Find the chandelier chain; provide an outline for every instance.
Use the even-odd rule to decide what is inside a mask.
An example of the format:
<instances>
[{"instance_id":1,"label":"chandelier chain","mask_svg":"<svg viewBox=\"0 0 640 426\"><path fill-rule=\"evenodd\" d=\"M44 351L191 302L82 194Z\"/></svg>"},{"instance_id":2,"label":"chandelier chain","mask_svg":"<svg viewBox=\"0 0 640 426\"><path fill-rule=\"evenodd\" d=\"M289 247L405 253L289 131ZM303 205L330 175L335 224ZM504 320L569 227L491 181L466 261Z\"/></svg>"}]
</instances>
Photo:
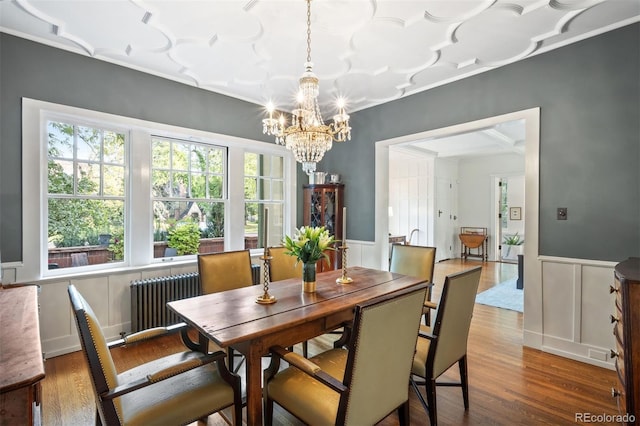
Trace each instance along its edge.
<instances>
[{"instance_id":1,"label":"chandelier chain","mask_svg":"<svg viewBox=\"0 0 640 426\"><path fill-rule=\"evenodd\" d=\"M307 62L311 62L311 0L307 0Z\"/></svg>"}]
</instances>

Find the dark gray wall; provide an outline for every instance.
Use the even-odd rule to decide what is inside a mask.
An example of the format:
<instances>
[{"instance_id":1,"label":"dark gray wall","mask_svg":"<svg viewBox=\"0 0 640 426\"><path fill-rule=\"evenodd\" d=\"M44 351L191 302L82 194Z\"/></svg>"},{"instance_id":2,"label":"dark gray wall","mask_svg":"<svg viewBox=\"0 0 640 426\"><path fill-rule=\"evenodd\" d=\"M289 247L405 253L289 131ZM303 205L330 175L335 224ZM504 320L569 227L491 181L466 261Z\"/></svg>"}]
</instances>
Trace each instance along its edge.
<instances>
[{"instance_id":1,"label":"dark gray wall","mask_svg":"<svg viewBox=\"0 0 640 426\"><path fill-rule=\"evenodd\" d=\"M334 146L318 169L342 174L346 187L350 239L374 240L374 141L386 139L534 107L541 107L540 200L540 254L546 255L603 260L621 260L630 255L640 256L640 114L639 57L640 23L627 27L507 66L383 105L352 114L353 141ZM21 98L26 97L159 122L270 142L272 138L261 135L262 107L114 65L0 33L0 248L3 263L22 260L21 159ZM569 220L561 223L555 220L555 207L569 207ZM301 222L302 199L299 191L297 222ZM298 168L298 183L307 180Z\"/></svg>"},{"instance_id":2,"label":"dark gray wall","mask_svg":"<svg viewBox=\"0 0 640 426\"><path fill-rule=\"evenodd\" d=\"M374 240L374 142L530 108L541 107L540 178L540 255L618 261L631 255L640 256L640 24L635 24L510 65L389 103L352 114L353 140L343 144L335 144L318 169L342 174L346 187L345 192L350 239ZM556 207L568 207L568 221L556 221Z\"/></svg>"},{"instance_id":3,"label":"dark gray wall","mask_svg":"<svg viewBox=\"0 0 640 426\"><path fill-rule=\"evenodd\" d=\"M264 113L263 108L257 105L220 95L154 76L4 34L0 34L0 235L0 248L3 262L20 261L22 257L21 160L21 98L25 97L152 121L258 140L273 141L262 134L260 121Z\"/></svg>"}]
</instances>

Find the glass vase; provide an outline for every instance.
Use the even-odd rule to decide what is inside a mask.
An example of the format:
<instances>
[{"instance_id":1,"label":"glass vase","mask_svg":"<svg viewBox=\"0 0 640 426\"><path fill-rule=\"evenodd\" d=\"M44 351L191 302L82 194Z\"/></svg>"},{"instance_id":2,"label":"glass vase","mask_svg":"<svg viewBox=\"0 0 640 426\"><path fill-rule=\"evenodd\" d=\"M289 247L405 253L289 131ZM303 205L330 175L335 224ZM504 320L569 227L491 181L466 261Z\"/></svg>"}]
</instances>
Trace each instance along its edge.
<instances>
[{"instance_id":1,"label":"glass vase","mask_svg":"<svg viewBox=\"0 0 640 426\"><path fill-rule=\"evenodd\" d=\"M316 262L307 262L303 264L303 273L302 277L303 283L303 292L308 293L312 293L316 291Z\"/></svg>"}]
</instances>

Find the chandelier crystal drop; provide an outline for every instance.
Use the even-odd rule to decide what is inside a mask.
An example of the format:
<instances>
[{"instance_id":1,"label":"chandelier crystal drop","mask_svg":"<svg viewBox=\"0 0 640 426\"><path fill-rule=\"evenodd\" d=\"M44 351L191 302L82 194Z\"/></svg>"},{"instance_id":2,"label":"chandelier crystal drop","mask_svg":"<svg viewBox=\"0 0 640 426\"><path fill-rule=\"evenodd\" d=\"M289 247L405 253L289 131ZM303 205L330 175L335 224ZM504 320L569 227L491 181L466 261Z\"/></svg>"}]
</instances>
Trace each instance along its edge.
<instances>
[{"instance_id":1,"label":"chandelier crystal drop","mask_svg":"<svg viewBox=\"0 0 640 426\"><path fill-rule=\"evenodd\" d=\"M307 4L307 60L305 64L305 71L299 80L299 90L297 98L297 107L291 112L291 125L287 126L284 114L277 119L273 118L274 106L270 102L267 106L269 117L262 120L263 124L263 133L275 136L276 143L283 145L293 153L296 161L301 163L303 171L311 175L316 169L316 163L322 159L326 151L331 150L333 141L342 142L351 139L351 129L349 125L349 116L346 112L344 100L338 99L338 114L333 116L333 122L327 125L324 123L317 100L319 93L319 79L313 72L313 64L311 60L311 0L306 0Z\"/></svg>"}]
</instances>

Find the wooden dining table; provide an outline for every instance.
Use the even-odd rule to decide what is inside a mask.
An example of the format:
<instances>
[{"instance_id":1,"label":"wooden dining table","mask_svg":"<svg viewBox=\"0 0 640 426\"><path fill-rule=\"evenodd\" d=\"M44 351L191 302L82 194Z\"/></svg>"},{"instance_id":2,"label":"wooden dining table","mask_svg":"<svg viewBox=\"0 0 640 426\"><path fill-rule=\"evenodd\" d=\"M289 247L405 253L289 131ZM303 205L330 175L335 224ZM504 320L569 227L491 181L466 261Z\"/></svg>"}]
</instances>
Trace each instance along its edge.
<instances>
[{"instance_id":1,"label":"wooden dining table","mask_svg":"<svg viewBox=\"0 0 640 426\"><path fill-rule=\"evenodd\" d=\"M301 279L297 278L270 283L268 292L278 300L272 304L258 304L255 299L263 294L263 286L252 286L170 302L168 307L207 338L223 347L230 347L246 356L246 408L248 425L262 425L262 357L268 354L273 345L288 347L341 327L352 320L355 306L374 298L396 292L426 282L422 279L384 271L359 267L350 267L346 272L354 281L348 284L337 284L335 280L343 275L341 270L318 273L317 278L317 290L313 293L303 293Z\"/></svg>"}]
</instances>

